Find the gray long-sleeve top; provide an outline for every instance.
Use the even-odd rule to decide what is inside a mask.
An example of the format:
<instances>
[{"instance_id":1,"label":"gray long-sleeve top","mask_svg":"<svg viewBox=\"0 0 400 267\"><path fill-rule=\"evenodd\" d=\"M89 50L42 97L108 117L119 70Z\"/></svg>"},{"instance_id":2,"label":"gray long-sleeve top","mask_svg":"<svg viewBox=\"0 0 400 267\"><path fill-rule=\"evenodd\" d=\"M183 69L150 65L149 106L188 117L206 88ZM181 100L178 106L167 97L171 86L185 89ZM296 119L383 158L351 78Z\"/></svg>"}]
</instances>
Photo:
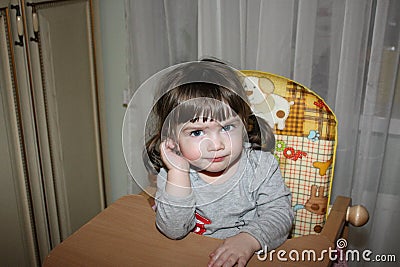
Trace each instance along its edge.
<instances>
[{"instance_id":1,"label":"gray long-sleeve top","mask_svg":"<svg viewBox=\"0 0 400 267\"><path fill-rule=\"evenodd\" d=\"M157 206L156 219L157 226L168 238L179 239L187 235L190 231L194 230L208 236L223 239L236 235L242 232L247 233L256 238L264 251L274 249L283 243L287 238L292 226L293 216L291 205L291 195L282 178L277 161L271 153L245 149L242 153L239 166L236 174L222 184L209 184L202 180L194 170L190 172L192 191L188 197L180 198L169 195L165 190L167 172L162 169L157 178L157 185L156 202Z\"/></svg>"}]
</instances>

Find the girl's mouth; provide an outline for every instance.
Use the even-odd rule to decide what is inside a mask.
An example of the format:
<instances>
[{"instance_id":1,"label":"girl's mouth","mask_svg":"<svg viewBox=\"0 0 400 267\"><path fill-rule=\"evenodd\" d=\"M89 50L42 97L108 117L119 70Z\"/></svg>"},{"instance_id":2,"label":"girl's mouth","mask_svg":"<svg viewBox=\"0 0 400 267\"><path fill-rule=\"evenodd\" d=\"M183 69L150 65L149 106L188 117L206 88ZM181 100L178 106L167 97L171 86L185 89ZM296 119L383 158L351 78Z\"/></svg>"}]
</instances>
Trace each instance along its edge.
<instances>
[{"instance_id":1,"label":"girl's mouth","mask_svg":"<svg viewBox=\"0 0 400 267\"><path fill-rule=\"evenodd\" d=\"M219 162L223 161L225 157L217 157L210 160L213 162Z\"/></svg>"}]
</instances>

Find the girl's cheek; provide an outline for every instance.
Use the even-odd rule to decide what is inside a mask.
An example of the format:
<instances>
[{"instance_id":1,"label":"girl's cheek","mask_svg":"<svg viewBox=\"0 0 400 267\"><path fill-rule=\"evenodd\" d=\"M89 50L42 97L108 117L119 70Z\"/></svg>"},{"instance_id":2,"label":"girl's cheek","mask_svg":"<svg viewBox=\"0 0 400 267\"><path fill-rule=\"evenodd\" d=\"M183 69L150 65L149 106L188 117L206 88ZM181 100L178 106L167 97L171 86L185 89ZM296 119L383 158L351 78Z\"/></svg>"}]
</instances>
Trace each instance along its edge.
<instances>
[{"instance_id":1,"label":"girl's cheek","mask_svg":"<svg viewBox=\"0 0 400 267\"><path fill-rule=\"evenodd\" d=\"M195 161L199 159L200 159L201 154L199 150L196 150L192 149L190 150L184 150L182 151L182 155L189 161Z\"/></svg>"},{"instance_id":2,"label":"girl's cheek","mask_svg":"<svg viewBox=\"0 0 400 267\"><path fill-rule=\"evenodd\" d=\"M194 161L199 159L201 157L200 144L197 143L192 141L182 141L179 143L180 147L180 151L183 157L190 161Z\"/></svg>"},{"instance_id":3,"label":"girl's cheek","mask_svg":"<svg viewBox=\"0 0 400 267\"><path fill-rule=\"evenodd\" d=\"M190 154L185 157L188 161L189 161L191 162L199 160L200 158L199 154Z\"/></svg>"}]
</instances>

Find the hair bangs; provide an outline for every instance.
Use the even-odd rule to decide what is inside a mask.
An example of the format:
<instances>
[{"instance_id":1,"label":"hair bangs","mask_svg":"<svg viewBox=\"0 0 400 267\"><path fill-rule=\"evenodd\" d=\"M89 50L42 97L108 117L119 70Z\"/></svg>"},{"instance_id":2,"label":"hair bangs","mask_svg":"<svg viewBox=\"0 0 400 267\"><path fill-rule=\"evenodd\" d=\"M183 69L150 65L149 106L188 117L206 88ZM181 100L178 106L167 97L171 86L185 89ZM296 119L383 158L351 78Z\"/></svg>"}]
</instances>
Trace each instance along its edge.
<instances>
[{"instance_id":1,"label":"hair bangs","mask_svg":"<svg viewBox=\"0 0 400 267\"><path fill-rule=\"evenodd\" d=\"M206 97L201 97L188 100L182 103L176 107L176 113L174 116L174 121L179 124L189 122L196 122L217 121L221 122L226 120L237 115L235 111L226 103L222 100L218 100Z\"/></svg>"}]
</instances>

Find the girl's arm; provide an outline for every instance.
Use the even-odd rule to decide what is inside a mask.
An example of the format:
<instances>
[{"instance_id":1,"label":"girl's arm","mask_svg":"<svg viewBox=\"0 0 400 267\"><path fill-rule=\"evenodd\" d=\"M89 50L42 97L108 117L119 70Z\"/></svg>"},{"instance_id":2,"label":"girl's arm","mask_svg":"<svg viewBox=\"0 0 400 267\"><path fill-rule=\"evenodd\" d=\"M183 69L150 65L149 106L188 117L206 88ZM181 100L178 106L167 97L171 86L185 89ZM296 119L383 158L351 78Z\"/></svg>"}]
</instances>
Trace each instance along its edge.
<instances>
[{"instance_id":1,"label":"girl's arm","mask_svg":"<svg viewBox=\"0 0 400 267\"><path fill-rule=\"evenodd\" d=\"M282 244L287 238L292 227L294 217L293 210L291 206L291 194L289 190L286 186L280 172L279 165L275 158L271 154L269 162L272 162L271 167L266 175L266 179L255 189L257 208L257 217L249 221L241 230L241 232L250 234L257 239L260 244L262 250L269 250L274 249Z\"/></svg>"},{"instance_id":2,"label":"girl's arm","mask_svg":"<svg viewBox=\"0 0 400 267\"><path fill-rule=\"evenodd\" d=\"M172 239L180 239L186 236L195 226L195 201L192 191L188 196L182 197L171 195L166 190L167 186L167 172L162 168L157 177L156 209L156 224L159 230L168 237Z\"/></svg>"},{"instance_id":3,"label":"girl's arm","mask_svg":"<svg viewBox=\"0 0 400 267\"><path fill-rule=\"evenodd\" d=\"M156 215L156 222L158 229L171 239L180 239L187 235L195 226L195 202L191 187L189 175L189 165L187 161L175 153L173 144L168 140L161 143L160 148L162 159L168 169L168 173L163 168L157 178L157 187L156 202L157 206Z\"/></svg>"}]
</instances>

